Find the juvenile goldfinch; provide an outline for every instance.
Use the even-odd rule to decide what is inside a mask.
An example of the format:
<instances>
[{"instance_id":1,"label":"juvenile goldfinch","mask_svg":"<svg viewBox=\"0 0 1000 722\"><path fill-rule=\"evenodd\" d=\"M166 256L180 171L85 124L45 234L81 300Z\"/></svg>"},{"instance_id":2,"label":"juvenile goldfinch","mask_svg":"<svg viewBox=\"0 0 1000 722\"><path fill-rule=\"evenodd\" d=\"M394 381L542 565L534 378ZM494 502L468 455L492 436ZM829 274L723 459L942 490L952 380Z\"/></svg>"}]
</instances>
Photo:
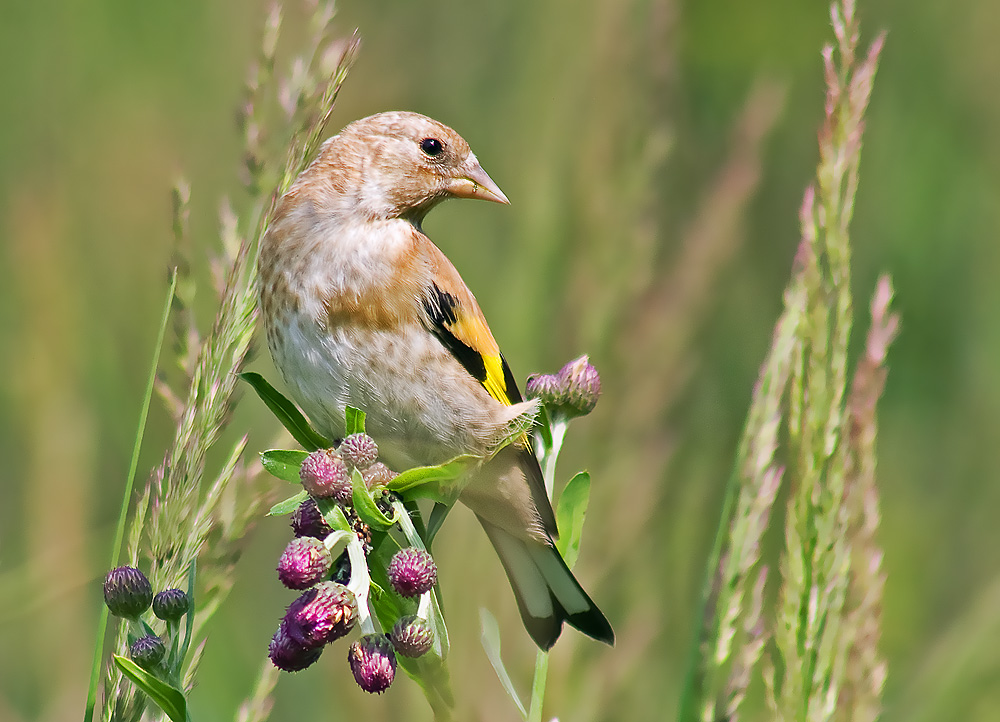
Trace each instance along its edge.
<instances>
[{"instance_id":1,"label":"juvenile goldfinch","mask_svg":"<svg viewBox=\"0 0 1000 722\"><path fill-rule=\"evenodd\" d=\"M477 198L505 204L509 201L482 168L466 142L452 129L416 113L388 112L356 121L325 142L318 156L281 199L260 251L260 303L269 349L291 393L321 432L332 438L343 438L345 405L365 410L367 431L377 439L382 458L397 470L440 463L464 453L488 457L536 408L524 400L477 303L453 265L420 229L423 217L446 198ZM522 441L505 447L476 472L459 499L476 514L501 559L512 586L525 627L538 646L546 650L556 642L564 621L595 639L613 644L613 629L566 566L552 542L558 531L538 462L525 435Z\"/></svg>"}]
</instances>

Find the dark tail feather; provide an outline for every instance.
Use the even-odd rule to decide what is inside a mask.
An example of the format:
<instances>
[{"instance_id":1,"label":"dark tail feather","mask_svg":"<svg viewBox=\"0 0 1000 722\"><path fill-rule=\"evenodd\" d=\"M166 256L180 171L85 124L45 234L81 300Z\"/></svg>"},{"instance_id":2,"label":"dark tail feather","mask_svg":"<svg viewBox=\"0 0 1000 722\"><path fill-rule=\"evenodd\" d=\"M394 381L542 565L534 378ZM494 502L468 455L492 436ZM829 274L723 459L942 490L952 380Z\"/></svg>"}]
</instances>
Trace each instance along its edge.
<instances>
[{"instance_id":1,"label":"dark tail feather","mask_svg":"<svg viewBox=\"0 0 1000 722\"><path fill-rule=\"evenodd\" d=\"M498 554L512 587L523 622L529 634L539 647L546 650L552 647L560 635L564 621L593 639L614 645L614 632L608 620L579 584L557 550L552 545L521 539L479 518Z\"/></svg>"}]
</instances>

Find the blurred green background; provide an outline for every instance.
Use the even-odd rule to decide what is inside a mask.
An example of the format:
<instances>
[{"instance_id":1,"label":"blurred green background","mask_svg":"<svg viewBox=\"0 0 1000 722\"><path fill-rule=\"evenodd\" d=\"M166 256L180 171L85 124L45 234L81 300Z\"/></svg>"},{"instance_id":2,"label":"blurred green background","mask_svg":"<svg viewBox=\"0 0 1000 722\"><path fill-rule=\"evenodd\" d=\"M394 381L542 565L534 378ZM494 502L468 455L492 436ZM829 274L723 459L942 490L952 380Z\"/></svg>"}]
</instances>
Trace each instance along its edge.
<instances>
[{"instance_id":1,"label":"blurred green background","mask_svg":"<svg viewBox=\"0 0 1000 722\"><path fill-rule=\"evenodd\" d=\"M463 134L513 205L450 203L430 215L425 228L455 262L478 297L518 379L588 351L604 376L604 396L595 413L572 429L560 476L587 466L596 482L577 573L615 624L620 640L613 651L568 631L553 653L548 713L566 720L664 719L674 715L703 567L754 378L769 341L798 238L797 208L815 167L823 98L820 46L831 39L826 2L628 0L344 2L338 18L345 35L358 26L364 44L328 131L380 109L413 109L447 122ZM222 196L240 200L235 112L265 13L264 2L180 0L170 3L44 1L5 4L0 17L0 458L0 720L67 720L82 715L100 593L171 253L169 188L181 173L193 182L192 227L202 278ZM864 44L881 28L890 31L870 107L853 231L859 340L875 276L887 270L895 280L904 329L890 356L879 443L886 586L883 649L889 665L885 720L995 720L1000 706L1000 259L1000 4L990 0L947 3L882 0L860 5ZM455 513L439 539L439 560L453 639L453 671L462 719L516 719L479 646L476 609L486 604L500 617L511 674L526 694L534 657L496 560L470 514ZM249 688L289 594L280 589L272 570L289 534L284 520L262 520L246 543L234 592L213 625L193 708L200 720L229 719ZM273 718L429 719L416 687L405 679L381 698L366 697L348 677L345 644L307 672L282 677ZM252 429L251 450L263 448L276 428L255 398L243 397L230 436ZM172 432L167 415L154 405L139 480L159 461ZM198 316L209 320L214 310L206 284ZM250 366L274 378L265 352ZM301 11L292 7L287 22L301 25Z\"/></svg>"}]
</instances>

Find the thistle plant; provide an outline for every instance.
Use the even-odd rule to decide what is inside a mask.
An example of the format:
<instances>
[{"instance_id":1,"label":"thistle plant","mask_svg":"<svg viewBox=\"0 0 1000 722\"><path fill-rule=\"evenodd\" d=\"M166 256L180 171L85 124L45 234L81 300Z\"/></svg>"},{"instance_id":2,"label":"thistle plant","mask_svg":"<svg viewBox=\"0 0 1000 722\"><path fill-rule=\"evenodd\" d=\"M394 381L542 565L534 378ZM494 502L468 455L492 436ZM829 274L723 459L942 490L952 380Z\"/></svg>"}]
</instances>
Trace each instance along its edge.
<instances>
[{"instance_id":1,"label":"thistle plant","mask_svg":"<svg viewBox=\"0 0 1000 722\"><path fill-rule=\"evenodd\" d=\"M235 396L238 371L247 356L256 323L256 256L258 244L270 221L274 205L315 152L338 91L353 60L359 41L333 39L333 4L314 7L311 37L287 71L278 72L277 49L282 7L274 4L267 19L260 55L250 76L239 118L245 146L242 179L249 201L240 213L224 203L220 221L220 253L214 262L218 310L210 330L202 334L192 312L197 289L187 256L191 241L186 230L191 188L182 181L174 191L175 265L141 418L110 565L117 568L146 412L154 386L178 425L173 441L134 505L128 522L127 555L131 569L146 561L155 588L186 588L189 600L186 631L179 642L176 593L172 592L158 604L162 623L133 616L119 629L112 663L104 673L103 719L139 720L150 699L173 721L191 718L186 702L205 642L203 629L230 591L240 543L256 518L261 496L256 489L257 470L240 462L247 438L236 441L218 471L208 471L207 452L219 443ZM175 368L168 374L155 376L168 313L173 308ZM106 611L101 619L85 719L93 719L103 656ZM263 719L273 678L263 674L243 718ZM153 664L156 631L152 625L165 625L171 645L163 660ZM150 664L148 670L134 663L122 652L130 648Z\"/></svg>"},{"instance_id":2,"label":"thistle plant","mask_svg":"<svg viewBox=\"0 0 1000 722\"><path fill-rule=\"evenodd\" d=\"M483 459L460 457L440 466L411 469L399 474L364 475L377 463L377 441L365 434L363 412L348 406L345 424L347 435L337 446L314 430L294 404L278 392L258 373L241 374L305 450L273 449L262 453L262 466L275 477L302 486L302 490L270 508L270 516L291 514L295 539L288 545L279 565L279 576L286 587L308 589L290 605L272 640L269 656L275 667L293 673L314 664L327 646L357 626L363 637L349 646L347 657L356 682L367 692L383 693L393 682L397 665L421 686L437 719L450 719L454 703L447 665L449 641L437 589L437 568L428 549L443 518L435 517L433 528L425 524L415 500L426 497L454 503L466 471ZM344 582L326 581L332 568L333 575Z\"/></svg>"},{"instance_id":3,"label":"thistle plant","mask_svg":"<svg viewBox=\"0 0 1000 722\"><path fill-rule=\"evenodd\" d=\"M770 718L785 720L876 719L885 669L877 650L882 579L877 541L878 497L875 481L876 403L884 384L886 350L897 332L898 318L888 311L892 293L887 276L878 281L867 343L848 388L848 346L853 320L851 290L849 225L857 186L863 122L884 37L878 37L861 60L856 56L859 30L852 0L833 4L831 15L836 44L823 49L827 89L824 123L819 134L820 160L815 184L807 189L800 214L802 237L768 357L761 368L710 564L680 719L687 720L737 719L754 672L762 667ZM786 483L788 500L779 578L771 578L761 559L761 545L781 483ZM765 588L769 583L778 587L776 610L765 609Z\"/></svg>"},{"instance_id":4,"label":"thistle plant","mask_svg":"<svg viewBox=\"0 0 1000 722\"><path fill-rule=\"evenodd\" d=\"M314 430L296 406L258 374L245 372L242 376L305 450L273 449L262 453L262 465L274 476L303 488L271 509L270 516L290 514L296 538L289 543L278 565L279 579L290 589L308 589L288 607L268 650L272 664L286 672L297 672L314 664L327 646L347 634L356 624L362 636L350 646L347 655L356 683L367 692L383 693L393 682L397 665L421 686L437 719L451 719L454 703L447 665L449 638L437 586L439 572L429 549L448 510L458 498L471 470L489 459L470 456L457 457L441 465L386 473L378 457L377 441L364 433L365 412L347 406L345 439L335 444ZM566 365L558 374L533 377L527 387L529 396L540 398L543 408L534 437L547 488L552 489L556 459L569 419L592 411L599 395L600 378L585 356ZM559 550L570 567L575 562L589 493L589 474L579 473L564 487L556 512L560 529ZM492 616L483 609L483 643L498 676L525 719L540 720L549 654L539 650L529 709L523 706L500 659L499 634ZM417 500L430 498L436 503L426 522ZM327 581L332 567L338 582ZM381 466L378 476L364 473ZM519 429L507 443L524 433Z\"/></svg>"}]
</instances>

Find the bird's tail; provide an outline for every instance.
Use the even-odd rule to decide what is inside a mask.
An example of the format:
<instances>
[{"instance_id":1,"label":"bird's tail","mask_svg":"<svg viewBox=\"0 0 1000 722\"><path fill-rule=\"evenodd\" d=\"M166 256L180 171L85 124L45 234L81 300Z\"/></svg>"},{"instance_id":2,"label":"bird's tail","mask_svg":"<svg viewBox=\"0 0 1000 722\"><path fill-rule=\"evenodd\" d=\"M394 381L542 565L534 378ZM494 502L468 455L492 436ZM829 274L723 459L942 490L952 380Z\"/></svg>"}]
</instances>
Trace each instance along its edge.
<instances>
[{"instance_id":1,"label":"bird's tail","mask_svg":"<svg viewBox=\"0 0 1000 722\"><path fill-rule=\"evenodd\" d=\"M492 543L503 565L513 590L524 625L536 644L543 649L550 649L558 638L564 621L593 639L614 645L614 633L610 623L580 585L555 547L540 541L519 538L479 517L480 521Z\"/></svg>"}]
</instances>

